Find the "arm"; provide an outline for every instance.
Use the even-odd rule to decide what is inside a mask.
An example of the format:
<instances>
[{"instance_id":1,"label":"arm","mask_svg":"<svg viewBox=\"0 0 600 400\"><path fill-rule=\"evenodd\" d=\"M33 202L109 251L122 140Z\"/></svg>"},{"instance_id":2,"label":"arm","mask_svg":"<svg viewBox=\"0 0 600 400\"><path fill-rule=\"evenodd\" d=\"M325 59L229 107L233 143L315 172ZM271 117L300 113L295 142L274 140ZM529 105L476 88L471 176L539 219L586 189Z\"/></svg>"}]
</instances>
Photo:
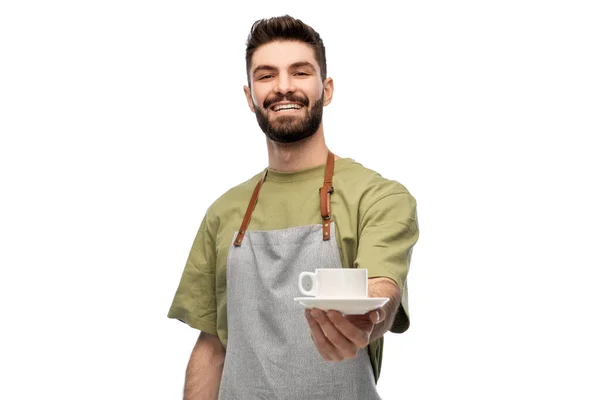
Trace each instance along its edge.
<instances>
[{"instance_id":1,"label":"arm","mask_svg":"<svg viewBox=\"0 0 600 400\"><path fill-rule=\"evenodd\" d=\"M205 332L201 332L192 352L187 368L186 373L184 392L184 400L217 400L225 356L225 351L221 342L217 336Z\"/></svg>"},{"instance_id":2,"label":"arm","mask_svg":"<svg viewBox=\"0 0 600 400\"><path fill-rule=\"evenodd\" d=\"M182 321L192 327L201 331L190 357L186 372L184 392L184 400L217 400L225 352L222 344L217 336L216 287L215 289L216 249L215 242L210 231L210 219L207 213L201 224L192 246L176 293L167 317Z\"/></svg>"},{"instance_id":3,"label":"arm","mask_svg":"<svg viewBox=\"0 0 600 400\"><path fill-rule=\"evenodd\" d=\"M391 328L395 326L394 332L404 332L408 326L408 319L404 312L398 315L401 319L400 323L394 325L400 305L406 310L406 299L405 282L408 271L412 248L418 239L418 226L416 216L416 202L408 192L398 192L381 198L367 208L363 215L359 228L360 243L353 267L369 269L369 297L387 297L391 299L380 309L363 316L345 316L335 311L311 310L306 316L316 348L325 360L338 361L356 357L359 349L380 338Z\"/></svg>"}]
</instances>

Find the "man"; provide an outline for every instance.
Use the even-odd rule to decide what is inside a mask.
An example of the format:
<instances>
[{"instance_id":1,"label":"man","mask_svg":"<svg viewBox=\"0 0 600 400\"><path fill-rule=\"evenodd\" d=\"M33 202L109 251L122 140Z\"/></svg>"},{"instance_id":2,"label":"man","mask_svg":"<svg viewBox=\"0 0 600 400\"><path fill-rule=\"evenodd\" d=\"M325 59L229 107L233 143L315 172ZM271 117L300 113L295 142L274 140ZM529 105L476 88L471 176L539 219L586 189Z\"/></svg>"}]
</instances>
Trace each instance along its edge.
<instances>
[{"instance_id":1,"label":"man","mask_svg":"<svg viewBox=\"0 0 600 400\"><path fill-rule=\"evenodd\" d=\"M181 320L201 331L187 366L184 399L322 399L366 400L379 399L375 386L381 367L383 334L389 330L400 333L408 328L406 281L411 252L418 236L415 200L401 184L386 179L350 159L334 156L325 145L321 111L332 101L334 84L326 74L325 48L319 34L299 20L285 16L258 21L253 25L247 42L246 59L248 85L243 89L249 106L267 137L268 168L244 183L231 189L210 206L199 228L168 316ZM381 308L361 316L346 316L336 311L304 310L292 300L299 294L297 285L298 275L307 269L342 268L368 268L369 276L369 297L387 297L391 300Z\"/></svg>"}]
</instances>

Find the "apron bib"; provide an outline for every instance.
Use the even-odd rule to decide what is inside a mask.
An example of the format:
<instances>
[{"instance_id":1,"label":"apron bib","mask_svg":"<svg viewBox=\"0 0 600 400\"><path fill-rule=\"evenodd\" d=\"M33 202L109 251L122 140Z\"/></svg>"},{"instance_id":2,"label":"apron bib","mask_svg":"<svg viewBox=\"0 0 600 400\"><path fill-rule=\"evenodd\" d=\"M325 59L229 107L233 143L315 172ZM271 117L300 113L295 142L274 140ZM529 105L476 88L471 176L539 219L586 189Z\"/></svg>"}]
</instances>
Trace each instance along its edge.
<instances>
[{"instance_id":1,"label":"apron bib","mask_svg":"<svg viewBox=\"0 0 600 400\"><path fill-rule=\"evenodd\" d=\"M241 227L232 240L227 262L227 308L228 342L218 400L381 400L377 393L372 369L366 348L361 349L356 358L339 362L328 362L322 359L313 343L303 309L292 299L298 295L297 281L299 273L320 268L341 268L342 264L335 235L335 224L330 221L329 197L332 192L333 155L329 152L324 185L321 189L321 212L324 223L271 231L246 231L260 188L266 177L266 173L256 187Z\"/></svg>"}]
</instances>

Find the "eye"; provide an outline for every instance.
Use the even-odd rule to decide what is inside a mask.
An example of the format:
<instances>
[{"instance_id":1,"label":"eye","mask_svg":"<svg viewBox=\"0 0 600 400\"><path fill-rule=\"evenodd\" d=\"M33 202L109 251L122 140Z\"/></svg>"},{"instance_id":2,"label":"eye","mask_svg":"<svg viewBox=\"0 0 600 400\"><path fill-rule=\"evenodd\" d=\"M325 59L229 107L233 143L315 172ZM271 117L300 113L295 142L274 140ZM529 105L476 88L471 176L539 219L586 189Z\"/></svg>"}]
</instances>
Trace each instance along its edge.
<instances>
[{"instance_id":1,"label":"eye","mask_svg":"<svg viewBox=\"0 0 600 400\"><path fill-rule=\"evenodd\" d=\"M305 72L296 72L295 75L305 76L309 76L309 74Z\"/></svg>"},{"instance_id":2,"label":"eye","mask_svg":"<svg viewBox=\"0 0 600 400\"><path fill-rule=\"evenodd\" d=\"M258 80L262 80L269 79L273 77L273 75L264 75L260 77L259 76Z\"/></svg>"}]
</instances>

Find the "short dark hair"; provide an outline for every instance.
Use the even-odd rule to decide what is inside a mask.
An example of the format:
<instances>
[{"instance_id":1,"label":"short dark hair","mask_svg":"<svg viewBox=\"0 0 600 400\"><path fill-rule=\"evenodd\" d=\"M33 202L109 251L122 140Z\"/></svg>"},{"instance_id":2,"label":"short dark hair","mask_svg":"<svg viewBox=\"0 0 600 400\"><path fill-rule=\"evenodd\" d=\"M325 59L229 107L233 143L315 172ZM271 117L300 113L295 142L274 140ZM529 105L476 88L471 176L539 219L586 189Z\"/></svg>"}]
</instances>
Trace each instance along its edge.
<instances>
[{"instance_id":1,"label":"short dark hair","mask_svg":"<svg viewBox=\"0 0 600 400\"><path fill-rule=\"evenodd\" d=\"M306 43L312 47L321 72L321 77L324 81L327 76L325 47L319 34L313 28L299 20L287 15L258 20L252 26L246 44L246 66L248 82L250 85L250 69L252 57L257 48L263 45L277 40L290 41L298 41Z\"/></svg>"}]
</instances>

